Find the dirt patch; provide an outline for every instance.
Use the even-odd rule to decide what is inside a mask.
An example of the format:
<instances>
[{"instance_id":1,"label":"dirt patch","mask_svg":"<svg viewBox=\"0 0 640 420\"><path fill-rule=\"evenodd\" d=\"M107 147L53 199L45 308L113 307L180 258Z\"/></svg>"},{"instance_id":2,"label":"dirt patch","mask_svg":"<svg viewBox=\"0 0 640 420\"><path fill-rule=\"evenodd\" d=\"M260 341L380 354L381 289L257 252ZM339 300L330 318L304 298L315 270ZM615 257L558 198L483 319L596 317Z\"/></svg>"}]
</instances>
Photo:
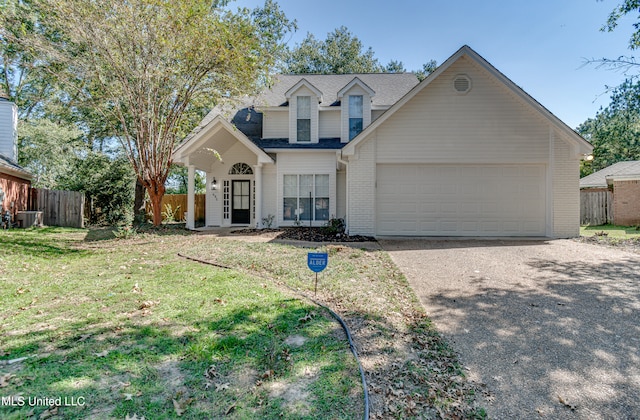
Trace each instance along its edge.
<instances>
[{"instance_id":1,"label":"dirt patch","mask_svg":"<svg viewBox=\"0 0 640 420\"><path fill-rule=\"evenodd\" d=\"M254 369L247 367L245 367L234 372L225 379L229 381L231 386L241 390L251 389L255 384L258 377L258 372Z\"/></svg>"},{"instance_id":2,"label":"dirt patch","mask_svg":"<svg viewBox=\"0 0 640 420\"><path fill-rule=\"evenodd\" d=\"M162 399L167 397L165 396L174 396L178 394L187 394L188 390L185 386L185 378L179 367L179 362L176 360L168 359L155 366L161 382L165 385L165 395L161 395L157 396L157 399Z\"/></svg>"},{"instance_id":3,"label":"dirt patch","mask_svg":"<svg viewBox=\"0 0 640 420\"><path fill-rule=\"evenodd\" d=\"M311 394L307 388L318 379L320 370L318 367L311 368L307 367L298 375L295 378L284 381L276 381L269 384L268 389L271 398L282 398L284 401L284 407L286 407L290 414L305 415L309 415L309 399Z\"/></svg>"},{"instance_id":4,"label":"dirt patch","mask_svg":"<svg viewBox=\"0 0 640 420\"><path fill-rule=\"evenodd\" d=\"M306 340L308 339L304 337L299 335L291 335L285 339L284 343L292 347L300 347L305 344Z\"/></svg>"}]
</instances>

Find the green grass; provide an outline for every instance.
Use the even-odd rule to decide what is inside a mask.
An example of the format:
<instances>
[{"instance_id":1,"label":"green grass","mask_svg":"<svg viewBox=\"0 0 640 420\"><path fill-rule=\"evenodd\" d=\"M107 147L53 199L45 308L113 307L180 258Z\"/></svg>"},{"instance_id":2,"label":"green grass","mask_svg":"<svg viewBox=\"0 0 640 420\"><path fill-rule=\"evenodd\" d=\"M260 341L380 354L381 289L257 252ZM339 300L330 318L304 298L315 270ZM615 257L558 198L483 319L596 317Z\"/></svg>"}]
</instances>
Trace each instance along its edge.
<instances>
[{"instance_id":1,"label":"green grass","mask_svg":"<svg viewBox=\"0 0 640 420\"><path fill-rule=\"evenodd\" d=\"M640 228L633 226L601 225L603 226L582 226L580 229L581 236L590 237L596 235L600 235L615 239L640 239Z\"/></svg>"},{"instance_id":2,"label":"green grass","mask_svg":"<svg viewBox=\"0 0 640 420\"><path fill-rule=\"evenodd\" d=\"M274 243L248 243L226 240L214 240L192 244L180 252L189 256L227 266L248 274L257 273L273 282L285 284L308 295L314 296L314 277L305 264L307 252L324 251L329 254L329 265L319 276L318 299L327 303L344 317L355 337L363 363L367 368L373 402L372 413L384 418L417 418L443 416L447 418L486 418L482 408L476 407L476 393L481 393L463 379L464 372L453 349L443 340L431 323L405 278L393 263L387 253L379 249L359 249L357 243L352 246L334 245L310 248ZM399 393L397 386L403 387Z\"/></svg>"},{"instance_id":3,"label":"green grass","mask_svg":"<svg viewBox=\"0 0 640 420\"><path fill-rule=\"evenodd\" d=\"M203 237L182 234L143 234L127 240L114 240L112 230L49 229L0 231L0 279L3 288L0 297L0 376L1 396L45 397L84 401L84 405L57 408L63 418L123 418L127 415L150 418L219 418L228 415L233 418L359 418L362 414L362 391L357 366L336 323L324 311L267 280L241 271L219 269L189 261L175 255L189 248L206 249L218 241ZM47 406L0 407L0 419L15 419L42 415L48 407ZM286 339L297 336L305 338L303 345L290 344ZM10 364L5 362L27 356L26 361Z\"/></svg>"}]
</instances>

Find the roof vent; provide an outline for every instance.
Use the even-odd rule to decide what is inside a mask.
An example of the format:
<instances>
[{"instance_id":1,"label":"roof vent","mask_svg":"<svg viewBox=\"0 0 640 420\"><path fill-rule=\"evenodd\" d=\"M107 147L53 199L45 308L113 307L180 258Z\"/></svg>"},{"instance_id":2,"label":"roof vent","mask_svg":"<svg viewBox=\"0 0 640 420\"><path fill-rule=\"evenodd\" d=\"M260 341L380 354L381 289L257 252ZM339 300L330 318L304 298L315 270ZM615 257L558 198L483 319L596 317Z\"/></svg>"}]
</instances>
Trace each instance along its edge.
<instances>
[{"instance_id":1,"label":"roof vent","mask_svg":"<svg viewBox=\"0 0 640 420\"><path fill-rule=\"evenodd\" d=\"M456 92L463 94L468 92L471 88L471 81L468 76L464 75L459 75L457 76L456 76L453 82L453 86Z\"/></svg>"}]
</instances>

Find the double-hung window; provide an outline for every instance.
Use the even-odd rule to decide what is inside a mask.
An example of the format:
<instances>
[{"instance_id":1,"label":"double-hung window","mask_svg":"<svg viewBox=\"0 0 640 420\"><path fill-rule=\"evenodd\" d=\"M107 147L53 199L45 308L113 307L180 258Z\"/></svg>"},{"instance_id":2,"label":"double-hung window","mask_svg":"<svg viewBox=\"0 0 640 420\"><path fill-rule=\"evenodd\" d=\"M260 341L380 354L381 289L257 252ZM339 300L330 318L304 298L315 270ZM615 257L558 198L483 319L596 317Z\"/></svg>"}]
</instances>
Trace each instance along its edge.
<instances>
[{"instance_id":1,"label":"double-hung window","mask_svg":"<svg viewBox=\"0 0 640 420\"><path fill-rule=\"evenodd\" d=\"M297 96L297 142L311 142L311 96Z\"/></svg>"},{"instance_id":2,"label":"double-hung window","mask_svg":"<svg viewBox=\"0 0 640 420\"><path fill-rule=\"evenodd\" d=\"M288 221L321 221L329 219L329 175L325 174L296 174L294 175L284 175L283 182L283 220Z\"/></svg>"},{"instance_id":3,"label":"double-hung window","mask_svg":"<svg viewBox=\"0 0 640 420\"><path fill-rule=\"evenodd\" d=\"M349 95L349 140L353 139L353 138L363 130L363 95Z\"/></svg>"}]
</instances>

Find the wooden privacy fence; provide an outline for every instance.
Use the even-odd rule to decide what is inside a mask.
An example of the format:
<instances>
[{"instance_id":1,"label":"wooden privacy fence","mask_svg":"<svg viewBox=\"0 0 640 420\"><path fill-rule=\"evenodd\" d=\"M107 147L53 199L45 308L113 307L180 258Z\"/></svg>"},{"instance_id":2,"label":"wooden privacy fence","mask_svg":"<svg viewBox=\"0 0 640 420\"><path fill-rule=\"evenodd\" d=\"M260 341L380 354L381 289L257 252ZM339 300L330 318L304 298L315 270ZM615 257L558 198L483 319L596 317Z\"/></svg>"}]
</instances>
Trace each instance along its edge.
<instances>
[{"instance_id":1,"label":"wooden privacy fence","mask_svg":"<svg viewBox=\"0 0 640 420\"><path fill-rule=\"evenodd\" d=\"M175 221L185 221L185 212L188 211L187 206L188 197L187 194L167 194L163 196L162 203L162 210L164 213L168 209L167 205L170 206L174 214ZM195 194L195 219L196 221L205 219L205 194ZM146 203L146 213L151 214L151 207L149 202Z\"/></svg>"},{"instance_id":2,"label":"wooden privacy fence","mask_svg":"<svg viewBox=\"0 0 640 420\"><path fill-rule=\"evenodd\" d=\"M613 193L607 189L596 189L592 190L580 190L580 225L590 225L595 226L613 223Z\"/></svg>"},{"instance_id":3,"label":"wooden privacy fence","mask_svg":"<svg viewBox=\"0 0 640 420\"><path fill-rule=\"evenodd\" d=\"M33 188L32 193L30 210L35 211L41 211L43 214L43 224L49 226L55 226L84 228L84 207L85 197L83 192L40 189Z\"/></svg>"}]
</instances>

